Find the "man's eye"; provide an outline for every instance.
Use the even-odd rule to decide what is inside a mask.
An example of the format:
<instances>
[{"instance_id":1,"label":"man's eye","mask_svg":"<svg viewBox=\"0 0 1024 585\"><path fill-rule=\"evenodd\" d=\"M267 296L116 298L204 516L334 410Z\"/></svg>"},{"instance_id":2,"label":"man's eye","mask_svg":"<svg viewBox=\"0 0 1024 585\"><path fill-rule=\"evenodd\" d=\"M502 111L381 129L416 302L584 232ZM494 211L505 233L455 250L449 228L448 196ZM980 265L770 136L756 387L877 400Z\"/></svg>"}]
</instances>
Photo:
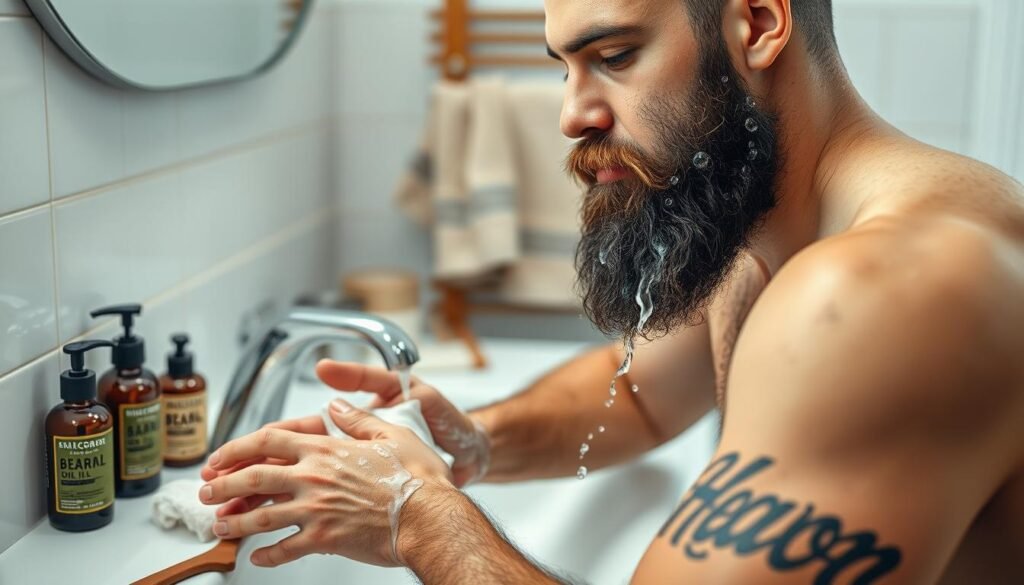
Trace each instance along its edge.
<instances>
[{"instance_id":1,"label":"man's eye","mask_svg":"<svg viewBox=\"0 0 1024 585\"><path fill-rule=\"evenodd\" d=\"M632 57L636 49L629 49L619 53L602 59L602 63L611 69L616 69L625 66Z\"/></svg>"}]
</instances>

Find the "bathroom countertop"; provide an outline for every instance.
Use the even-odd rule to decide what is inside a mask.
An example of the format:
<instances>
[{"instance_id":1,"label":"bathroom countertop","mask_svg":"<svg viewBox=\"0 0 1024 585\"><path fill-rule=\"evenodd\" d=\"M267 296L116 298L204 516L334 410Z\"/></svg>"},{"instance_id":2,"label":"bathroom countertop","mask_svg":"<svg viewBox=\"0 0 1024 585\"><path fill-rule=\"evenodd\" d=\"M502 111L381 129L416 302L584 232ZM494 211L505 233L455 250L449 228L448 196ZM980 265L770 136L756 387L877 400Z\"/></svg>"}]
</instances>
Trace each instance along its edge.
<instances>
[{"instance_id":1,"label":"bathroom countertop","mask_svg":"<svg viewBox=\"0 0 1024 585\"><path fill-rule=\"evenodd\" d=\"M710 425L705 424L688 439L677 440L650 453L637 463L592 474L595 480L580 483L573 479L526 483L520 488L480 485L469 489L470 495L506 520L505 528L516 534L518 541L541 555L582 567L594 564L585 558L572 560L577 547L563 548L568 534L576 534L576 517L590 509L605 509L610 492L635 491L648 502L662 498L670 506L692 474L703 466L712 449ZM150 520L150 496L116 500L115 520L104 528L83 534L55 531L44 517L31 532L0 555L0 584L56 585L71 582L77 585L125 585L210 549L216 542L201 543L185 529L163 530ZM490 403L515 393L535 378L586 348L584 344L525 340L484 340L483 346L493 365L486 370L413 371L427 382L435 385L454 403L465 409ZM415 583L403 570L374 568L336 557L330 564L311 558L271 571L250 566L247 559L254 547L267 545L256 538L244 540L239 552L239 568L231 574L207 573L182 581L188 585L227 585L235 583L275 583L300 577L303 582L327 582L315 575L327 571L331 581L343 574L355 578L352 582ZM607 555L610 565L601 569L603 577L618 582L627 576L649 541L650 526L661 518L652 516L628 531L620 518L602 530L623 540L615 555ZM336 392L317 382L297 382L284 405L284 418L314 413ZM543 505L537 508L538 519L524 513L524 500L536 503L541 497L568 516L562 528ZM198 477L199 466L181 469L164 468L163 482ZM350 395L356 405L366 402ZM211 404L211 417L218 406Z\"/></svg>"}]
</instances>

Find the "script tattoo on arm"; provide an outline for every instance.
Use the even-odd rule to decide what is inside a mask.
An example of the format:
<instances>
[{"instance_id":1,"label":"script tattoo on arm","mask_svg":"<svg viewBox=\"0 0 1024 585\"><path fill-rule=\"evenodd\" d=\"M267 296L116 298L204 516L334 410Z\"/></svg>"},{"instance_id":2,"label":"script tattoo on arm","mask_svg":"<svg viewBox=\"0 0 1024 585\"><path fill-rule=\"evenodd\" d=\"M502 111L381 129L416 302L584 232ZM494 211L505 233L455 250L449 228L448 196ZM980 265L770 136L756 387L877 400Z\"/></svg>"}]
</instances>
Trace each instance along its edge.
<instances>
[{"instance_id":1,"label":"script tattoo on arm","mask_svg":"<svg viewBox=\"0 0 1024 585\"><path fill-rule=\"evenodd\" d=\"M877 545L877 534L867 531L844 533L841 520L833 515L815 514L814 504L783 500L774 494L755 494L741 485L774 464L772 458L760 457L741 467L739 453L729 453L712 462L660 530L658 538L669 538L671 546L679 546L686 557L697 561L707 558L710 548L729 550L742 557L767 550L767 560L773 571L795 570L816 562L821 566L813 585L831 585L845 572L844 581L859 585L869 585L897 568L901 559L901 551L895 547ZM793 552L799 542L805 543L798 552Z\"/></svg>"}]
</instances>

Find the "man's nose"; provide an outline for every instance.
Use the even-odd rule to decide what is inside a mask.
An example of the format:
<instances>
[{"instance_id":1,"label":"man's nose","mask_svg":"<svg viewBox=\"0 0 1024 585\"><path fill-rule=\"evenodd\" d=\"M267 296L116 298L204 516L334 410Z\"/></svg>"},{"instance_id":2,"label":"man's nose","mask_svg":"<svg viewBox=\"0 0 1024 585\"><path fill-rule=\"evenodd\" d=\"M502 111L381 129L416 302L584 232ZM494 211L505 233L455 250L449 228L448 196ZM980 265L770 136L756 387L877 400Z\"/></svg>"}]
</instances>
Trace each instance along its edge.
<instances>
[{"instance_id":1,"label":"man's nose","mask_svg":"<svg viewBox=\"0 0 1024 585\"><path fill-rule=\"evenodd\" d=\"M578 85L567 86L560 119L560 129L565 136L572 139L579 139L591 134L604 134L611 130L614 118L610 109L604 101L598 96Z\"/></svg>"}]
</instances>

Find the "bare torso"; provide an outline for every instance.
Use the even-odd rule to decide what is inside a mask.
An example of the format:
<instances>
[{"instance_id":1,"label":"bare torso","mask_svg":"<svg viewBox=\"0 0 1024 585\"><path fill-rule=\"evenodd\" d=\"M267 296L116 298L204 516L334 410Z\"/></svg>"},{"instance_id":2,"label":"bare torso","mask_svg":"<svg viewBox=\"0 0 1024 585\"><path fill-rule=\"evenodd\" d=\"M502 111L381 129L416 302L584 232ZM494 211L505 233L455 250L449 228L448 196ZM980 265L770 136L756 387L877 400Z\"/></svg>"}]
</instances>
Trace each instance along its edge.
<instances>
[{"instance_id":1,"label":"bare torso","mask_svg":"<svg viewBox=\"0 0 1024 585\"><path fill-rule=\"evenodd\" d=\"M1002 267L1001 282L992 286L1004 289L1000 296L1006 304L1005 317L1018 322L1006 330L1022 332L1008 335L1005 340L1014 355L1024 356L1024 323L1021 311L1014 309L1024 298L1024 204L979 189L976 194L960 190L960 202L941 196L931 199L926 192L917 197L907 197L895 204L865 210L863 221L855 224L849 231L857 230L871 220L881 218L898 229L904 216L910 231L930 209L945 217L954 216L972 224L988 237L1000 255L998 266ZM1024 583L1024 464L992 487L991 495L977 513L945 569L938 585L1006 585ZM707 310L715 377L716 400L724 417L728 416L725 403L732 352L745 320L760 295L770 283L771 277L764 265L750 256L743 256L729 283ZM1024 381L1018 376L1006 380L1006 415L1019 420L1017 440L1001 440L1001 447L988 453L977 453L978 458L991 458L993 463L1010 457L1019 462L1024 442ZM943 153L934 164L960 164L970 172L987 176L991 171L978 163ZM935 157L934 151L924 150L925 158ZM965 351L970 351L970 340L964 339Z\"/></svg>"}]
</instances>

